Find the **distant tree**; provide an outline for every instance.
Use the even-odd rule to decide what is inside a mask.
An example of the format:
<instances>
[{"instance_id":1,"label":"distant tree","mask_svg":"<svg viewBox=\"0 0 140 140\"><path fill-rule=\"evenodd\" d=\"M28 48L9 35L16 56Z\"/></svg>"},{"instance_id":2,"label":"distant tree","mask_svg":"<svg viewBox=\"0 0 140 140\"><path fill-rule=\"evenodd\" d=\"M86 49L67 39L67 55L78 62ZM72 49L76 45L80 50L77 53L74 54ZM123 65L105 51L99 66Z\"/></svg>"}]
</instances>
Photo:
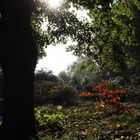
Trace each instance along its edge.
<instances>
[{"instance_id":1,"label":"distant tree","mask_svg":"<svg viewBox=\"0 0 140 140\"><path fill-rule=\"evenodd\" d=\"M39 81L43 80L50 81L57 83L59 83L59 81L58 77L54 75L52 71L48 70L50 71L44 70L40 70L36 72L35 77L35 81Z\"/></svg>"},{"instance_id":2,"label":"distant tree","mask_svg":"<svg viewBox=\"0 0 140 140\"><path fill-rule=\"evenodd\" d=\"M82 89L85 88L86 84L87 86L88 84L93 82L95 78L95 74L97 71L96 72L97 68L97 66L95 69L94 62L88 58L80 57L79 57L77 61L72 64L72 65L68 67L68 72L66 73L70 76L71 80L70 78L70 84L74 86L78 89Z\"/></svg>"},{"instance_id":3,"label":"distant tree","mask_svg":"<svg viewBox=\"0 0 140 140\"><path fill-rule=\"evenodd\" d=\"M70 80L70 77L67 72L63 71L59 73L58 77L61 79L62 79L62 80L65 84L69 84Z\"/></svg>"},{"instance_id":4,"label":"distant tree","mask_svg":"<svg viewBox=\"0 0 140 140\"><path fill-rule=\"evenodd\" d=\"M87 85L90 85L88 84L99 82L106 78L103 76L103 72L105 76L105 71L104 73L102 69L101 71L101 67L94 62L94 60L89 57L79 57L77 61L72 64L72 65L68 67L67 74L68 75L70 76L70 84L74 86L76 86L77 89L85 89Z\"/></svg>"}]
</instances>

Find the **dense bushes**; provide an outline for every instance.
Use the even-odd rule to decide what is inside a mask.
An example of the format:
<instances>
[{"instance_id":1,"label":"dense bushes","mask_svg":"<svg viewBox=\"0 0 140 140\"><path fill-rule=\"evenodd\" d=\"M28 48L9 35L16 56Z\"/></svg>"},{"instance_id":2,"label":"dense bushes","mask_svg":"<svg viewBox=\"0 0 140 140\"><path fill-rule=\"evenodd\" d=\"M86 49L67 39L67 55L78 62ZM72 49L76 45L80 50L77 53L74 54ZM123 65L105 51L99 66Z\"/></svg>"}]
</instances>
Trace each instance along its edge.
<instances>
[{"instance_id":1,"label":"dense bushes","mask_svg":"<svg viewBox=\"0 0 140 140\"><path fill-rule=\"evenodd\" d=\"M87 98L89 97L84 98L84 97L77 102L77 98L76 95L79 95L78 92L83 92L83 88L84 89L88 92L91 92L91 84L87 85L83 85L82 88L78 89L75 87L79 84L78 83L77 81L74 85L70 82L72 80L67 77L68 75L64 72L59 75L58 77L54 75L49 71L49 72L40 71L40 72L36 74L35 81L35 88L34 92L35 96L35 103L38 104L42 104L51 103L57 105L66 105L66 106L75 104L76 103L83 101L83 99L88 100L96 101L97 99L94 97ZM135 84L132 79L133 87L129 85L127 86L123 78L121 81L117 79L112 79L116 84L111 85L111 89L118 89L123 88L127 89L128 92L126 94L122 94L121 97L121 102L130 101L138 102L140 101L139 92L140 90L139 85L137 85L138 81L140 80L134 80L135 81ZM104 81L103 79L102 81ZM94 82L93 84L95 84Z\"/></svg>"},{"instance_id":2,"label":"dense bushes","mask_svg":"<svg viewBox=\"0 0 140 140\"><path fill-rule=\"evenodd\" d=\"M50 89L54 86L55 86L55 83L51 81L39 80L40 81L36 81L34 84L34 91L35 103L38 104L43 104L49 102L50 102L49 98L50 99L48 92L49 94Z\"/></svg>"},{"instance_id":3,"label":"dense bushes","mask_svg":"<svg viewBox=\"0 0 140 140\"><path fill-rule=\"evenodd\" d=\"M34 85L35 105L36 104L42 104L51 103L57 105L67 105L65 106L73 105L75 103L76 97L76 93L75 89L71 86L67 84L61 82L61 80L57 78L57 77L50 73L44 72L42 73L40 72L36 74Z\"/></svg>"},{"instance_id":4,"label":"dense bushes","mask_svg":"<svg viewBox=\"0 0 140 140\"><path fill-rule=\"evenodd\" d=\"M58 105L60 104L68 106L66 105L73 105L75 103L75 99L76 95L75 97L76 93L75 95L76 92L71 86L67 85L56 85L58 86L54 86L51 90L50 89L49 96L51 96L53 103L54 104Z\"/></svg>"},{"instance_id":5,"label":"dense bushes","mask_svg":"<svg viewBox=\"0 0 140 140\"><path fill-rule=\"evenodd\" d=\"M35 97L35 103L38 104L52 103L56 105L60 105L58 104L65 105L71 105L73 104L75 100L75 96L76 92L75 91L71 86L67 85L58 85L53 82L47 81L39 81L35 83L35 91L34 89Z\"/></svg>"}]
</instances>

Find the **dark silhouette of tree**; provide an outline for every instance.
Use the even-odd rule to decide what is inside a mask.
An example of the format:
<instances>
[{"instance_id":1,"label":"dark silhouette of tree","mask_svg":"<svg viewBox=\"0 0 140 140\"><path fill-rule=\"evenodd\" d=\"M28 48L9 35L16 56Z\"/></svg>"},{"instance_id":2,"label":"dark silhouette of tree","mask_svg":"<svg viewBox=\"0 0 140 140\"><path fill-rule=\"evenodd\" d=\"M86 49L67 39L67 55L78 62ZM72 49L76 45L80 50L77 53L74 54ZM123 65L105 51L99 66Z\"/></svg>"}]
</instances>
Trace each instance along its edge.
<instances>
[{"instance_id":1,"label":"dark silhouette of tree","mask_svg":"<svg viewBox=\"0 0 140 140\"><path fill-rule=\"evenodd\" d=\"M4 106L2 126L1 134L0 139L5 140L13 140L20 139L28 140L31 136L35 135L35 120L34 116L33 95L33 87L34 71L36 63L37 57L37 53L36 46L33 35L33 31L30 23L31 14L35 7L32 0L0 0L0 15L1 13L0 22L0 32L1 36L0 41L0 62L2 67L4 80Z\"/></svg>"}]
</instances>

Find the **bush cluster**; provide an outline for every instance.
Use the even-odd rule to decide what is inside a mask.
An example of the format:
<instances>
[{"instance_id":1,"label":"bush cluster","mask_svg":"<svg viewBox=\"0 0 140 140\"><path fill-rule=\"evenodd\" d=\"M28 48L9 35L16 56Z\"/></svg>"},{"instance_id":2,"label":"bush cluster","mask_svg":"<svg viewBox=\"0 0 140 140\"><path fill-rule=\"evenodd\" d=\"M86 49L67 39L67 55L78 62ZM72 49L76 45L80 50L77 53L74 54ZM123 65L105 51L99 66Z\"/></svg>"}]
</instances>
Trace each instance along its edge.
<instances>
[{"instance_id":1,"label":"bush cluster","mask_svg":"<svg viewBox=\"0 0 140 140\"><path fill-rule=\"evenodd\" d=\"M60 82L58 78L56 81L56 77L51 75L43 74L43 76L41 72L41 77L38 73L37 76L35 79L34 86L34 96L35 104L39 105L44 104L51 103L55 105L63 105L67 106L75 104L76 94L76 90L71 86L65 83L61 83L61 80ZM44 75L44 79L43 77Z\"/></svg>"}]
</instances>

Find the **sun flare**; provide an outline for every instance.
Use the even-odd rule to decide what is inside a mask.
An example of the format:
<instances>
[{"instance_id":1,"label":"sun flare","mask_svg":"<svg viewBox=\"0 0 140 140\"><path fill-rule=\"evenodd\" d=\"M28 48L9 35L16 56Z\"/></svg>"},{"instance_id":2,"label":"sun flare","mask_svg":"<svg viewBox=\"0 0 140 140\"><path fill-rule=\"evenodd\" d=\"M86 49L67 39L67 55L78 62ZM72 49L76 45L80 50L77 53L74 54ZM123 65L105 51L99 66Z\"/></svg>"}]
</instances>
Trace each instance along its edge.
<instances>
[{"instance_id":1,"label":"sun flare","mask_svg":"<svg viewBox=\"0 0 140 140\"><path fill-rule=\"evenodd\" d=\"M61 6L63 2L63 0L48 0L49 7L52 8L57 8Z\"/></svg>"}]
</instances>

